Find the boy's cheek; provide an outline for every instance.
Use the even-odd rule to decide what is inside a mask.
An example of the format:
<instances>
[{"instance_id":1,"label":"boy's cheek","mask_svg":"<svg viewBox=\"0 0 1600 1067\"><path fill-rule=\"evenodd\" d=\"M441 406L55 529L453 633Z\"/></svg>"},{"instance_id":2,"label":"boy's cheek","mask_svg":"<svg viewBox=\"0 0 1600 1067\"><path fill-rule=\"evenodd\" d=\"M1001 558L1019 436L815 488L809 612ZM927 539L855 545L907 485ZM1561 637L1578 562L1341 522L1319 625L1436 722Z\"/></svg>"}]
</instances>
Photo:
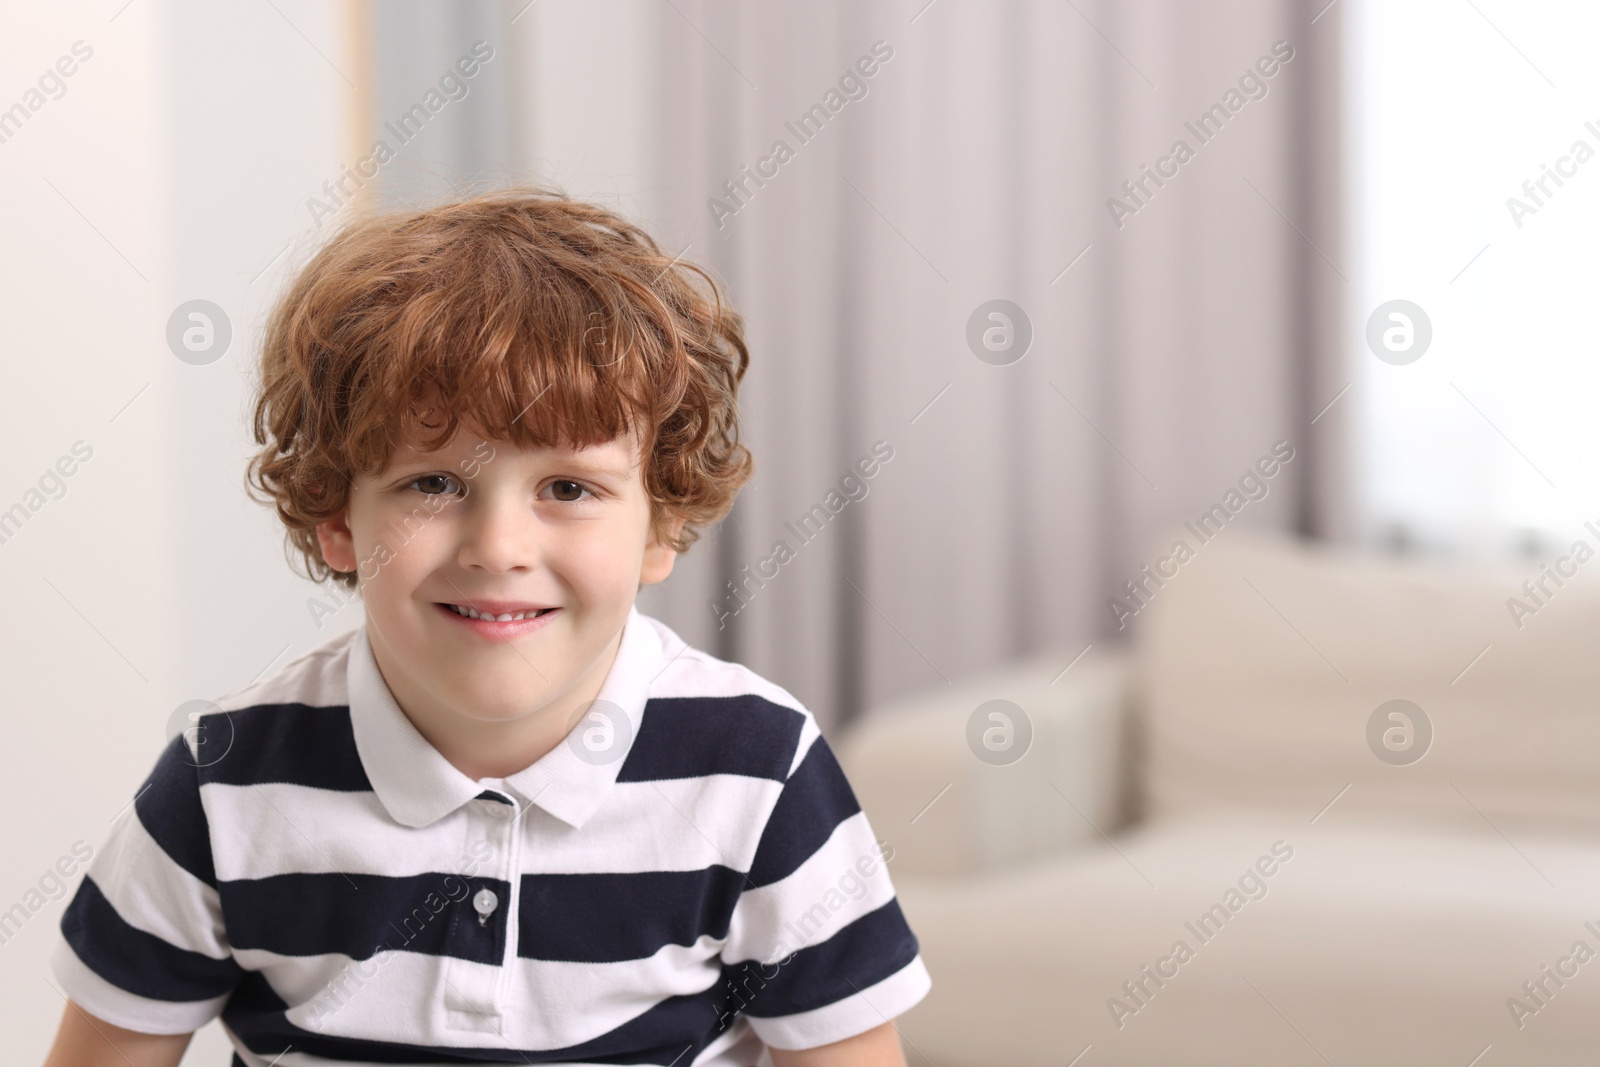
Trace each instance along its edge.
<instances>
[{"instance_id":1,"label":"boy's cheek","mask_svg":"<svg viewBox=\"0 0 1600 1067\"><path fill-rule=\"evenodd\" d=\"M590 537L576 537L548 550L544 562L577 597L594 602L604 601L614 603L632 599L635 594L645 551L635 538L613 532Z\"/></svg>"},{"instance_id":2,"label":"boy's cheek","mask_svg":"<svg viewBox=\"0 0 1600 1067\"><path fill-rule=\"evenodd\" d=\"M409 513L394 516L379 512L363 516L363 523L355 530L354 547L357 575L366 590L369 600L390 595L406 596L426 574L440 565L440 553L448 550L440 541L447 522L439 516L425 516L420 524L412 518L409 526L400 520L410 518Z\"/></svg>"}]
</instances>

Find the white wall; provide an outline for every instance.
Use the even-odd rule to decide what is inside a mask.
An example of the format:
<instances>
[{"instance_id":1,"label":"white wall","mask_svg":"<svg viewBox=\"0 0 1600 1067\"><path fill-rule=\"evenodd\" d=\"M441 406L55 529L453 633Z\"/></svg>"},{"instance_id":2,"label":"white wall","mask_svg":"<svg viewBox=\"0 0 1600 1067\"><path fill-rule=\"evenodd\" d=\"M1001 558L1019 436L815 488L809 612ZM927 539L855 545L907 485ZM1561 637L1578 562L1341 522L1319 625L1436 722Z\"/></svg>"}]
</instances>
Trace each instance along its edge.
<instances>
[{"instance_id":1,"label":"white wall","mask_svg":"<svg viewBox=\"0 0 1600 1067\"><path fill-rule=\"evenodd\" d=\"M15 7L0 38L0 108L10 107L77 40L92 49L58 99L48 99L0 149L0 194L7 208L5 256L0 256L0 351L8 400L0 428L0 508L10 508L80 438L94 453L0 550L0 586L10 607L0 624L8 744L0 745L0 797L7 832L0 860L0 912L20 902L76 840L100 849L112 818L131 800L164 743L170 711L188 699L221 696L333 631L317 632L303 604L309 588L285 567L275 519L243 497L246 375L265 303L293 263L294 252L273 256L310 232L303 201L343 160L348 87L330 63L348 67L351 53L345 5L283 0L268 4L207 5L187 0L109 0ZM42 1062L64 1005L46 963L78 874L0 946L0 969L10 995L0 1002L0 1023L13 1063ZM177 304L195 297L215 301L233 320L232 347L205 367L180 362L165 344L166 319ZM214 1023L191 1045L188 1064L227 1062L227 1041Z\"/></svg>"},{"instance_id":2,"label":"white wall","mask_svg":"<svg viewBox=\"0 0 1600 1067\"><path fill-rule=\"evenodd\" d=\"M531 179L553 182L577 197L603 202L639 220L649 217L657 208L652 177L659 165L655 152L659 133L650 126L647 111L651 89L657 82L657 49L652 47L661 17L674 17L670 8L649 0L539 0L512 23L523 64L525 173Z\"/></svg>"},{"instance_id":3,"label":"white wall","mask_svg":"<svg viewBox=\"0 0 1600 1067\"><path fill-rule=\"evenodd\" d=\"M270 299L334 226L317 227L306 201L366 149L352 88L371 76L355 2L209 5L187 0L111 0L17 9L0 41L0 109L9 106L79 39L94 53L0 150L0 194L8 205L6 255L0 258L0 351L9 403L0 424L0 510L22 501L44 472L81 439L94 453L0 550L0 584L13 608L0 623L9 744L0 747L0 796L7 830L0 860L0 912L19 902L76 840L101 848L111 820L132 800L166 738L169 714L188 699L222 697L361 619L358 601L318 628L306 605L319 591L289 570L277 518L245 497L250 379ZM650 211L642 98L655 4L542 0L510 24L504 55L526 87L521 122L525 171L644 219ZM0 947L0 970L12 995L0 1002L0 1024L19 1063L42 1062L64 1006L46 962L80 872ZM229 351L209 365L184 364L166 347L166 321L177 304L200 297L221 305L233 324ZM215 1023L197 1034L184 1063L226 1063L229 1043Z\"/></svg>"}]
</instances>

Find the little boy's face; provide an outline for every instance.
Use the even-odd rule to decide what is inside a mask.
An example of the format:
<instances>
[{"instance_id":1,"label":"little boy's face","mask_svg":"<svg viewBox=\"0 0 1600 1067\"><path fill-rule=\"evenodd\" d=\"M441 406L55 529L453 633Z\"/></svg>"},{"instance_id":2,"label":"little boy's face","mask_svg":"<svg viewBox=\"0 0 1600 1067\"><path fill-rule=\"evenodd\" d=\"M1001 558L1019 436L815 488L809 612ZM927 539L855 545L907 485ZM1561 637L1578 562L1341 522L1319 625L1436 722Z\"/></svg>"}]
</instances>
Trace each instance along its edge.
<instances>
[{"instance_id":1,"label":"little boy's face","mask_svg":"<svg viewBox=\"0 0 1600 1067\"><path fill-rule=\"evenodd\" d=\"M344 516L318 526L318 536L326 562L340 570L357 570L366 607L369 641L390 688L406 713L443 730L461 719L503 723L555 707L564 716L597 694L640 583L657 583L669 575L676 554L651 535L651 503L644 488L636 442L626 437L584 449L546 448L527 450L462 431L437 453L398 449L383 473L355 478Z\"/></svg>"}]
</instances>

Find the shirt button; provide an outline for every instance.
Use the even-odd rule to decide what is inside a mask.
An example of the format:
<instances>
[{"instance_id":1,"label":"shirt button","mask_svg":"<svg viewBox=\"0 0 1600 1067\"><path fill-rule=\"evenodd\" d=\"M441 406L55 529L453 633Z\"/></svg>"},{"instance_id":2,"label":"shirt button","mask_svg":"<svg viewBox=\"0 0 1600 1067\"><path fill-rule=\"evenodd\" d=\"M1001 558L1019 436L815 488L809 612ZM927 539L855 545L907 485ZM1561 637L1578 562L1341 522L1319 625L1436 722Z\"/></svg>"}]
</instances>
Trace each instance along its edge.
<instances>
[{"instance_id":1,"label":"shirt button","mask_svg":"<svg viewBox=\"0 0 1600 1067\"><path fill-rule=\"evenodd\" d=\"M480 918L480 925L484 924L497 907L498 903L497 893L485 888L479 890L474 896L472 902L474 907Z\"/></svg>"}]
</instances>

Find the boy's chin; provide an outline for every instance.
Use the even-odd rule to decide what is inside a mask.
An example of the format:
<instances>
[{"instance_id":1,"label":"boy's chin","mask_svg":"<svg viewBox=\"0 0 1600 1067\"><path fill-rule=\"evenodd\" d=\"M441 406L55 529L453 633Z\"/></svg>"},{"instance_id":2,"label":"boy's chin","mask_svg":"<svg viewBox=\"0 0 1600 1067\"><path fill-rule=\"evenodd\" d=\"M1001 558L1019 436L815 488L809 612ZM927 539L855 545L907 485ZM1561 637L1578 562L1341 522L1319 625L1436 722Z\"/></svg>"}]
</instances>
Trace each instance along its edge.
<instances>
[{"instance_id":1,"label":"boy's chin","mask_svg":"<svg viewBox=\"0 0 1600 1067\"><path fill-rule=\"evenodd\" d=\"M497 723L517 721L538 714L549 700L550 690L542 685L535 688L521 687L513 684L495 685L488 679L480 677L474 680L475 684L459 690L452 704L462 717L484 723Z\"/></svg>"}]
</instances>

